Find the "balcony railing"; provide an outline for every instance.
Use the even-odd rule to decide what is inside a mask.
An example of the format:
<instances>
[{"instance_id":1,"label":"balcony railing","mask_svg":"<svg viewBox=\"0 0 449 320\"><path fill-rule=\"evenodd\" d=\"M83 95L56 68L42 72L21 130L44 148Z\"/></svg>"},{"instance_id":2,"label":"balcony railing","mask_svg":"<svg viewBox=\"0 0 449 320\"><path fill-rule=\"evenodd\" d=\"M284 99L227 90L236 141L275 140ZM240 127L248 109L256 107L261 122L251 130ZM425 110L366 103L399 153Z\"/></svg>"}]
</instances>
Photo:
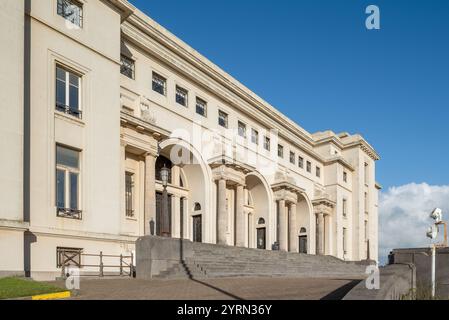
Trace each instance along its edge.
<instances>
[{"instance_id":1,"label":"balcony railing","mask_svg":"<svg viewBox=\"0 0 449 320\"><path fill-rule=\"evenodd\" d=\"M56 110L64 113L75 117L81 120L82 118L82 111L62 104L57 103L56 106Z\"/></svg>"},{"instance_id":2,"label":"balcony railing","mask_svg":"<svg viewBox=\"0 0 449 320\"><path fill-rule=\"evenodd\" d=\"M81 210L66 208L57 208L57 216L59 217L73 219L78 220L82 220L82 212Z\"/></svg>"}]
</instances>

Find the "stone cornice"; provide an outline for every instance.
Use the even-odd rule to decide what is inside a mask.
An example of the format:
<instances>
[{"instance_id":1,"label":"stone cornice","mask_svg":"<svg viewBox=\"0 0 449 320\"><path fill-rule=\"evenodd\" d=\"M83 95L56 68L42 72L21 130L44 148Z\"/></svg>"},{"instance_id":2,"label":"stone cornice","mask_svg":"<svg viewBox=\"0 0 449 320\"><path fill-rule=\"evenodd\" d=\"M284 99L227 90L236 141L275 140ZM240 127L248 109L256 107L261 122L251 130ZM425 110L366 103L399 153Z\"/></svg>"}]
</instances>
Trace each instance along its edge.
<instances>
[{"instance_id":1,"label":"stone cornice","mask_svg":"<svg viewBox=\"0 0 449 320\"><path fill-rule=\"evenodd\" d=\"M324 165L326 166L331 165L335 163L339 163L348 169L352 172L356 171L355 170L355 168L341 156L334 156L336 157L329 158L324 161Z\"/></svg>"},{"instance_id":2,"label":"stone cornice","mask_svg":"<svg viewBox=\"0 0 449 320\"><path fill-rule=\"evenodd\" d=\"M305 193L305 189L299 187L289 182L285 181L281 182L279 182L271 185L272 190L275 192L279 191L280 190L286 190L295 193L299 195Z\"/></svg>"},{"instance_id":3,"label":"stone cornice","mask_svg":"<svg viewBox=\"0 0 449 320\"><path fill-rule=\"evenodd\" d=\"M122 22L126 20L136 9L132 4L125 0L101 0L113 6L117 9L121 16L121 20Z\"/></svg>"},{"instance_id":4,"label":"stone cornice","mask_svg":"<svg viewBox=\"0 0 449 320\"><path fill-rule=\"evenodd\" d=\"M170 132L150 123L132 115L121 110L121 124L130 126L136 128L136 130L153 136L157 140L161 140L161 134L165 138L170 136Z\"/></svg>"}]
</instances>

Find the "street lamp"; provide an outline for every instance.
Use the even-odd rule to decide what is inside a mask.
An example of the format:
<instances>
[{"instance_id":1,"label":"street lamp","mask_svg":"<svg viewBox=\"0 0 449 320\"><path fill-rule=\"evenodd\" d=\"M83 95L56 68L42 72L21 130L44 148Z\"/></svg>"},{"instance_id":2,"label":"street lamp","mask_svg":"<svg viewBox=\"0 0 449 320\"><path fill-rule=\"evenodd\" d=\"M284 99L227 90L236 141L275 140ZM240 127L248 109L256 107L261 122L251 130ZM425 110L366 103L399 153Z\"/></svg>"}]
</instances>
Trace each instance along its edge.
<instances>
[{"instance_id":1,"label":"street lamp","mask_svg":"<svg viewBox=\"0 0 449 320\"><path fill-rule=\"evenodd\" d=\"M447 236L447 224L443 220L442 214L442 210L436 207L432 212L429 217L436 221L432 226L428 228L426 235L432 240L434 240L438 237L439 229L439 225L444 225L444 243L440 244L432 243L431 267L431 276L432 298L436 297L435 296L436 286L435 279L436 275L435 269L436 261L436 247L448 247Z\"/></svg>"},{"instance_id":2,"label":"street lamp","mask_svg":"<svg viewBox=\"0 0 449 320\"><path fill-rule=\"evenodd\" d=\"M162 237L170 237L170 231L168 205L168 198L167 187L169 178L170 170L170 169L165 166L165 163L164 166L161 170L161 178L163 187L162 202L162 210L161 233Z\"/></svg>"}]
</instances>

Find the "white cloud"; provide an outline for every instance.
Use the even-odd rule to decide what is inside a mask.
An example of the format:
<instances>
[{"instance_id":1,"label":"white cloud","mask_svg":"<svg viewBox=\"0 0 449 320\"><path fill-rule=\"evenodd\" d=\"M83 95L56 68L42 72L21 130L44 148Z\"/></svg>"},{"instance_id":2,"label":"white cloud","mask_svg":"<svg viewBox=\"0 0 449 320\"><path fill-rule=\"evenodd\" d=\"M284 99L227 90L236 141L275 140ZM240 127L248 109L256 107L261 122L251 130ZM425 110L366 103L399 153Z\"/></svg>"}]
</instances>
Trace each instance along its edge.
<instances>
[{"instance_id":1,"label":"white cloud","mask_svg":"<svg viewBox=\"0 0 449 320\"><path fill-rule=\"evenodd\" d=\"M399 248L405 248L424 247L429 246L430 242L425 235L427 228L431 225L432 221L429 217L430 212L437 207L443 209L443 219L447 221L449 217L449 186L431 186L425 183L421 184L412 183L398 187L393 187L380 194L379 205L379 258L381 263L386 262L388 254L392 249Z\"/></svg>"}]
</instances>

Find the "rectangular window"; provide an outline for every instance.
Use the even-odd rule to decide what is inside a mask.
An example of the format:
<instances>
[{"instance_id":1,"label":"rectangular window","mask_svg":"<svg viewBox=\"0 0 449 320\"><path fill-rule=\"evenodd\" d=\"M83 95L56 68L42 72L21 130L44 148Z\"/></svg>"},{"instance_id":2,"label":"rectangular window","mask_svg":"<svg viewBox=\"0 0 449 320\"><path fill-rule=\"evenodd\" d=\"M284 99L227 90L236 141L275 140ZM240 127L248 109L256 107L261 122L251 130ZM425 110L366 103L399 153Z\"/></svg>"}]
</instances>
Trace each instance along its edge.
<instances>
[{"instance_id":1,"label":"rectangular window","mask_svg":"<svg viewBox=\"0 0 449 320\"><path fill-rule=\"evenodd\" d=\"M284 154L284 149L282 145L278 145L278 157L283 158Z\"/></svg>"},{"instance_id":2,"label":"rectangular window","mask_svg":"<svg viewBox=\"0 0 449 320\"><path fill-rule=\"evenodd\" d=\"M196 101L196 113L204 117L208 116L207 115L207 103L203 100L199 98L197 98Z\"/></svg>"},{"instance_id":3,"label":"rectangular window","mask_svg":"<svg viewBox=\"0 0 449 320\"><path fill-rule=\"evenodd\" d=\"M252 143L256 144L257 146L259 143L259 134L257 130L253 129L252 128L251 135L251 139Z\"/></svg>"},{"instance_id":4,"label":"rectangular window","mask_svg":"<svg viewBox=\"0 0 449 320\"><path fill-rule=\"evenodd\" d=\"M131 59L124 55L121 55L121 73L131 79L134 79L135 77L135 64L134 60Z\"/></svg>"},{"instance_id":5,"label":"rectangular window","mask_svg":"<svg viewBox=\"0 0 449 320\"><path fill-rule=\"evenodd\" d=\"M367 215L369 211L368 194L366 191L364 194L364 200L365 212Z\"/></svg>"},{"instance_id":6,"label":"rectangular window","mask_svg":"<svg viewBox=\"0 0 449 320\"><path fill-rule=\"evenodd\" d=\"M219 125L225 128L228 128L228 114L220 110L219 109L218 121Z\"/></svg>"},{"instance_id":7,"label":"rectangular window","mask_svg":"<svg viewBox=\"0 0 449 320\"><path fill-rule=\"evenodd\" d=\"M84 249L78 248L71 248L57 247L57 268L61 268L63 266L67 267L70 266L81 268L82 267L81 262L81 258L83 250Z\"/></svg>"},{"instance_id":8,"label":"rectangular window","mask_svg":"<svg viewBox=\"0 0 449 320\"><path fill-rule=\"evenodd\" d=\"M368 221L366 219L364 222L364 229L365 237L365 241L368 241L369 237Z\"/></svg>"},{"instance_id":9,"label":"rectangular window","mask_svg":"<svg viewBox=\"0 0 449 320\"><path fill-rule=\"evenodd\" d=\"M130 217L130 218L134 217L134 174L126 171L125 176L125 201L126 217Z\"/></svg>"},{"instance_id":10,"label":"rectangular window","mask_svg":"<svg viewBox=\"0 0 449 320\"><path fill-rule=\"evenodd\" d=\"M289 159L290 157L290 162L291 164L295 164L295 162L296 156L294 152L290 151L290 155Z\"/></svg>"},{"instance_id":11,"label":"rectangular window","mask_svg":"<svg viewBox=\"0 0 449 320\"><path fill-rule=\"evenodd\" d=\"M299 168L304 168L304 160L303 158L299 156L298 159L298 164Z\"/></svg>"},{"instance_id":12,"label":"rectangular window","mask_svg":"<svg viewBox=\"0 0 449 320\"><path fill-rule=\"evenodd\" d=\"M365 185L368 185L369 181L369 167L368 163L365 163L364 166L364 179Z\"/></svg>"},{"instance_id":13,"label":"rectangular window","mask_svg":"<svg viewBox=\"0 0 449 320\"><path fill-rule=\"evenodd\" d=\"M346 217L347 215L347 200L345 199L343 199L342 204L342 211L343 217Z\"/></svg>"},{"instance_id":14,"label":"rectangular window","mask_svg":"<svg viewBox=\"0 0 449 320\"><path fill-rule=\"evenodd\" d=\"M58 0L57 3L57 14L69 21L73 24L81 28L83 25L83 9L82 4L77 1L73 0Z\"/></svg>"},{"instance_id":15,"label":"rectangular window","mask_svg":"<svg viewBox=\"0 0 449 320\"><path fill-rule=\"evenodd\" d=\"M181 105L185 107L189 106L188 105L188 91L178 86L176 86L176 102Z\"/></svg>"},{"instance_id":16,"label":"rectangular window","mask_svg":"<svg viewBox=\"0 0 449 320\"><path fill-rule=\"evenodd\" d=\"M80 106L80 99L81 77L78 75L59 66L56 66L56 110L76 117L80 119L82 118L82 114Z\"/></svg>"},{"instance_id":17,"label":"rectangular window","mask_svg":"<svg viewBox=\"0 0 449 320\"><path fill-rule=\"evenodd\" d=\"M312 162L308 161L307 160L306 167L307 172L311 173L311 163Z\"/></svg>"},{"instance_id":18,"label":"rectangular window","mask_svg":"<svg viewBox=\"0 0 449 320\"><path fill-rule=\"evenodd\" d=\"M343 172L343 181L346 182L347 182L347 172Z\"/></svg>"},{"instance_id":19,"label":"rectangular window","mask_svg":"<svg viewBox=\"0 0 449 320\"><path fill-rule=\"evenodd\" d=\"M271 143L270 138L265 136L264 139L264 149L268 151L270 151L271 147Z\"/></svg>"},{"instance_id":20,"label":"rectangular window","mask_svg":"<svg viewBox=\"0 0 449 320\"><path fill-rule=\"evenodd\" d=\"M321 168L317 166L316 169L316 175L319 179L321 176Z\"/></svg>"},{"instance_id":21,"label":"rectangular window","mask_svg":"<svg viewBox=\"0 0 449 320\"><path fill-rule=\"evenodd\" d=\"M158 74L154 72L153 71L152 83L152 87L153 91L165 96L166 94L166 79Z\"/></svg>"},{"instance_id":22,"label":"rectangular window","mask_svg":"<svg viewBox=\"0 0 449 320\"><path fill-rule=\"evenodd\" d=\"M244 138L246 138L246 125L243 123L239 121L238 122L238 135Z\"/></svg>"},{"instance_id":23,"label":"rectangular window","mask_svg":"<svg viewBox=\"0 0 449 320\"><path fill-rule=\"evenodd\" d=\"M343 251L346 256L347 253L347 229L345 228L343 228Z\"/></svg>"},{"instance_id":24,"label":"rectangular window","mask_svg":"<svg viewBox=\"0 0 449 320\"><path fill-rule=\"evenodd\" d=\"M63 217L77 219L81 219L80 200L80 152L64 147L58 145L56 148L56 200L57 214L59 217Z\"/></svg>"}]
</instances>

